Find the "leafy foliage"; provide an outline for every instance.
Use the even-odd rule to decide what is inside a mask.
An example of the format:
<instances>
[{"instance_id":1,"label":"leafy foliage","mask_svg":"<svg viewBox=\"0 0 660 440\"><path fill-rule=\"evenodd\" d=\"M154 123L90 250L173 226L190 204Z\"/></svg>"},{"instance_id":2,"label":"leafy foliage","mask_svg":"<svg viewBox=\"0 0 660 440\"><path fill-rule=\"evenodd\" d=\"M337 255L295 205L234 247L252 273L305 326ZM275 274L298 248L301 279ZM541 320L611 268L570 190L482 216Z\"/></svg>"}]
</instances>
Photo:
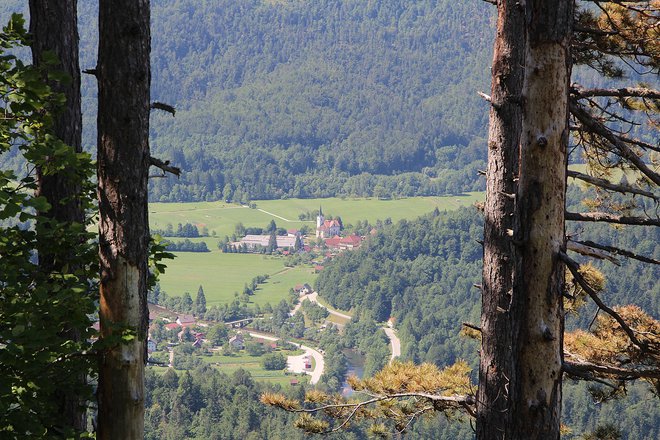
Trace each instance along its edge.
<instances>
[{"instance_id":1,"label":"leafy foliage","mask_svg":"<svg viewBox=\"0 0 660 440\"><path fill-rule=\"evenodd\" d=\"M0 155L5 156L13 150L22 156L28 165L26 172L19 176L9 169L0 171L0 291L0 368L3 372L0 382L0 433L3 438L70 436L75 435L61 426L62 421L55 396L58 390L71 389L83 400L91 398L91 388L78 379L93 374L96 366L90 339L95 335L91 325L96 306L95 279L98 273L94 235L87 230L93 219L88 217L83 224L59 222L45 215L52 206L47 199L32 195L37 188L35 172L38 167L43 175L56 173L68 179L68 184L82 188L80 203L84 209L90 209L95 192L91 180L93 165L88 154L79 154L49 133L54 109L63 101L63 96L55 94L42 81L43 72L24 64L12 53L26 43L27 35L22 17L15 14L0 35L0 107L4 116L0 119ZM53 262L51 271L37 263L45 254ZM64 80L61 74L52 74L50 80Z\"/></svg>"}]
</instances>

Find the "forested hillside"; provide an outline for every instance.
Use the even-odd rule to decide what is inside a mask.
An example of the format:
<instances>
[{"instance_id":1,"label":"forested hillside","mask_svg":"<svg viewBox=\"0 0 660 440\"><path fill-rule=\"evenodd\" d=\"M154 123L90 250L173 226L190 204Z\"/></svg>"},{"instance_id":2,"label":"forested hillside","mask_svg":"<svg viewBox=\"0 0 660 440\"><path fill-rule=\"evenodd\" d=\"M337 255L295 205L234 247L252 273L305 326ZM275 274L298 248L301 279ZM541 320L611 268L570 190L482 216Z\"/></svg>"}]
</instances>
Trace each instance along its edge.
<instances>
[{"instance_id":1,"label":"forested hillside","mask_svg":"<svg viewBox=\"0 0 660 440\"><path fill-rule=\"evenodd\" d=\"M170 103L177 108L176 118L164 113L152 115L152 149L156 155L184 168L182 179L152 179L152 201L162 201L230 198L238 200L265 198L353 195L405 195L453 193L480 188L476 171L484 168L487 107L475 92L488 89L492 17L481 3L438 0L347 1L327 0L312 1L214 0L196 1L160 0L152 2L152 100ZM96 2L80 1L81 68L92 68L96 61ZM95 146L95 81L89 74L84 77L85 144ZM5 22L9 12L27 8L20 0L10 0L0 7L0 16Z\"/></svg>"},{"instance_id":2,"label":"forested hillside","mask_svg":"<svg viewBox=\"0 0 660 440\"><path fill-rule=\"evenodd\" d=\"M468 321L479 325L480 292L473 284L481 283L482 251L478 240L482 235L482 216L474 209L465 209L450 213L434 213L414 221L402 221L380 231L358 250L341 254L320 274L315 287L333 306L382 321L394 315L402 347L402 357L419 362L432 362L440 366L449 365L459 359L466 359L476 368L478 346L459 334L462 322ZM577 383L567 380L564 386L564 422L574 431L564 437L572 439L612 420L612 414L617 414L623 440L656 439L660 425L660 411L646 385L631 385L628 399L593 407L585 402L591 399L585 383ZM606 261L595 264L606 278L603 298L613 305L636 304L657 318L660 310L658 297L660 274L659 267L630 259L619 258L620 267ZM616 244L656 259L660 258L660 238L658 228L640 227L615 228L608 225L582 225L578 228L571 224L568 230L582 239L596 238L604 244ZM571 328L589 326L595 312L594 307L588 307L579 315L568 314L567 321ZM416 425L414 431L421 435L440 430L437 419ZM574 185L570 190L569 205L575 206L592 194L582 192ZM452 438L473 438L469 431L461 431ZM459 424L452 429L462 429Z\"/></svg>"}]
</instances>

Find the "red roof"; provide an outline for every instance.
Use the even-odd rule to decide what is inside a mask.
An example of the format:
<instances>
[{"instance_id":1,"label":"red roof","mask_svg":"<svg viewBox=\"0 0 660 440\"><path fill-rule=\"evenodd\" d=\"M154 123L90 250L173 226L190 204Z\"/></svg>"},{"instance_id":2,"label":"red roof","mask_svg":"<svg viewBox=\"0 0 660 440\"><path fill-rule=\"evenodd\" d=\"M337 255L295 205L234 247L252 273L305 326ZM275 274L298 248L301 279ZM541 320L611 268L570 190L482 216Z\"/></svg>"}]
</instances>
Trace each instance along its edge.
<instances>
[{"instance_id":1,"label":"red roof","mask_svg":"<svg viewBox=\"0 0 660 440\"><path fill-rule=\"evenodd\" d=\"M355 246L359 245L363 239L359 236L355 235L352 235L341 239L340 243L343 244L347 244Z\"/></svg>"},{"instance_id":2,"label":"red roof","mask_svg":"<svg viewBox=\"0 0 660 440\"><path fill-rule=\"evenodd\" d=\"M326 246L331 247L338 247L342 239L338 236L336 236L331 238L325 239L325 242Z\"/></svg>"},{"instance_id":3,"label":"red roof","mask_svg":"<svg viewBox=\"0 0 660 440\"><path fill-rule=\"evenodd\" d=\"M324 269L324 266L320 265L317 265L314 267L316 271L320 271Z\"/></svg>"},{"instance_id":4,"label":"red roof","mask_svg":"<svg viewBox=\"0 0 660 440\"><path fill-rule=\"evenodd\" d=\"M166 329L171 330L177 329L179 326L179 324L177 323L168 323L170 324L166 324L165 327Z\"/></svg>"}]
</instances>

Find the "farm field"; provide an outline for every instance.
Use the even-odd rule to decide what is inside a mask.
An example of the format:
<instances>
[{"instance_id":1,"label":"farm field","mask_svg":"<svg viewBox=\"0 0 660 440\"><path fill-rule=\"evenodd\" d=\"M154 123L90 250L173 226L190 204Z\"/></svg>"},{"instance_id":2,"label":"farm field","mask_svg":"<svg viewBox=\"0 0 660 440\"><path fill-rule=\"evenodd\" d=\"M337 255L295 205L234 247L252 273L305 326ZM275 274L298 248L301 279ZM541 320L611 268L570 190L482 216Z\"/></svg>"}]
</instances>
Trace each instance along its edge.
<instances>
[{"instance_id":1,"label":"farm field","mask_svg":"<svg viewBox=\"0 0 660 440\"><path fill-rule=\"evenodd\" d=\"M225 356L216 352L211 356L201 356L200 358L206 363L211 364L220 371L230 376L239 369L243 369L249 372L252 378L257 381L270 383L289 387L291 378L296 378L301 383L307 383L309 380L309 376L300 374L293 375L293 374L288 375L282 370L273 371L264 369L261 364L262 357L251 356L245 353L240 353L229 356ZM152 370L159 375L163 374L170 368L165 366L149 366L148 368ZM294 353L288 352L282 352L286 355ZM177 370L177 374L181 374L181 370Z\"/></svg>"},{"instance_id":2,"label":"farm field","mask_svg":"<svg viewBox=\"0 0 660 440\"><path fill-rule=\"evenodd\" d=\"M187 291L195 298L199 285L203 286L208 307L231 302L234 298L234 292L242 293L245 283L249 283L255 276L267 274L271 276L265 284L261 284L250 300L260 305L270 302L273 306L283 299L287 299L290 288L300 283L313 283L316 276L311 268L303 267L285 268L282 257L274 257L257 254L225 254L216 250L208 253L177 252L175 260L167 260L167 271L160 276L160 286L169 296L179 296Z\"/></svg>"},{"instance_id":3,"label":"farm field","mask_svg":"<svg viewBox=\"0 0 660 440\"><path fill-rule=\"evenodd\" d=\"M367 220L373 224L379 219L391 218L395 222L403 218L412 219L434 210L451 210L483 200L482 191L458 196L436 197L421 197L387 200L338 198L273 200L255 201L257 209L221 202L177 203L150 203L150 221L152 228L165 229L168 223L173 225L189 223L197 225L200 229L205 226L211 233L215 230L215 236L190 239L195 242L205 241L210 251L205 253L176 252L177 259L166 262L168 268L160 278L161 288L171 296L179 296L188 291L194 297L200 285L204 288L208 306L231 302L234 298L234 292L242 292L245 285L258 275L268 274L271 278L259 288L251 300L261 306L268 302L274 305L287 298L289 289L297 284L306 283L312 284L316 276L311 269L302 267L286 268L282 258L251 254L222 254L217 246L219 240L226 235L230 236L234 233L235 225L240 222L246 227L265 227L273 219L279 227L288 229L301 227L306 224L314 228L315 221L298 221L299 214L313 211L321 206L326 215L340 216L345 224ZM180 241L185 239L177 237L171 241Z\"/></svg>"},{"instance_id":4,"label":"farm field","mask_svg":"<svg viewBox=\"0 0 660 440\"><path fill-rule=\"evenodd\" d=\"M484 198L484 192L472 192L464 195L437 197L418 197L387 200L356 198L295 199L279 200L263 200L253 201L258 209L252 209L235 204L220 202L162 203L150 203L149 208L150 223L153 228L165 229L168 223L173 225L189 223L196 225L200 228L206 226L210 232L215 231L218 238L233 235L236 224L240 222L246 227L266 227L271 220L275 220L278 226L288 229L301 227L306 224L315 227L315 221L299 221L299 214L318 210L320 205L326 215L340 216L345 224L366 220L373 224L377 219L391 218L395 222L403 218L411 219L432 211L436 208L443 210L453 210L463 206L468 206ZM210 248L212 240L206 236Z\"/></svg>"},{"instance_id":5,"label":"farm field","mask_svg":"<svg viewBox=\"0 0 660 440\"><path fill-rule=\"evenodd\" d=\"M251 356L245 353L241 353L227 356L215 352L213 356L206 356L202 358L205 362L213 364L219 370L226 374L230 375L239 369L243 369L249 372L254 380L287 386L292 378L296 378L301 382L307 382L310 376L304 375L286 375L283 370L266 370L261 366L262 356ZM281 352L286 356L292 353L286 352Z\"/></svg>"}]
</instances>

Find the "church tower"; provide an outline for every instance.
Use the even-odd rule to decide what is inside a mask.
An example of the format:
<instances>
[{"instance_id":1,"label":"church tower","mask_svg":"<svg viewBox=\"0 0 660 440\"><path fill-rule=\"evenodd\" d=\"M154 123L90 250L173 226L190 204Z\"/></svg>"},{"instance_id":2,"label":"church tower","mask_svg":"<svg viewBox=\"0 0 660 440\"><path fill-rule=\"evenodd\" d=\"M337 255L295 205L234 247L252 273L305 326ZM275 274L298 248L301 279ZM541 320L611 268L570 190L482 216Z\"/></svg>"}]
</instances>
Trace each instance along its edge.
<instances>
[{"instance_id":1,"label":"church tower","mask_svg":"<svg viewBox=\"0 0 660 440\"><path fill-rule=\"evenodd\" d=\"M322 211L322 207L320 205L319 209L319 213L317 217L317 228L321 227L324 223L325 219Z\"/></svg>"},{"instance_id":2,"label":"church tower","mask_svg":"<svg viewBox=\"0 0 660 440\"><path fill-rule=\"evenodd\" d=\"M325 219L322 212L322 208L320 205L319 209L319 213L317 217L316 228L316 236L317 238L321 236L321 226L323 226L324 225Z\"/></svg>"}]
</instances>

